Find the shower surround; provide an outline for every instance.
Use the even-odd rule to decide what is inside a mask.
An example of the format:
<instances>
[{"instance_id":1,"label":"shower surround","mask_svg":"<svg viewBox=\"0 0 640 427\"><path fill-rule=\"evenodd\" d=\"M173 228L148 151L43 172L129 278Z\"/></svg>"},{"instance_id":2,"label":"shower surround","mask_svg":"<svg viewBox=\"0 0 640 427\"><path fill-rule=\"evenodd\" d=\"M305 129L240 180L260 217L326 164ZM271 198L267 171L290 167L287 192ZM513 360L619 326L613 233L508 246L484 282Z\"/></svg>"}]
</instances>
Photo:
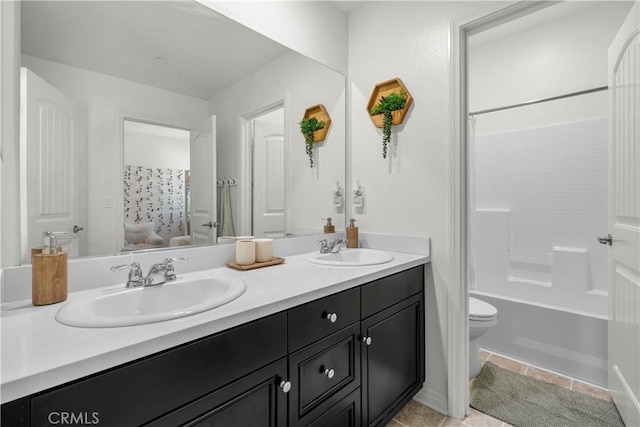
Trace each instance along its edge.
<instances>
[{"instance_id":1,"label":"shower surround","mask_svg":"<svg viewBox=\"0 0 640 427\"><path fill-rule=\"evenodd\" d=\"M476 207L470 218L472 242L472 274L471 293L497 306L499 311L498 324L482 341L483 347L597 384L606 384L606 325L607 303L606 274L607 250L595 238L607 235L607 119L593 119L583 121L488 135L476 136L474 146L475 155L474 172L471 188Z\"/></svg>"}]
</instances>

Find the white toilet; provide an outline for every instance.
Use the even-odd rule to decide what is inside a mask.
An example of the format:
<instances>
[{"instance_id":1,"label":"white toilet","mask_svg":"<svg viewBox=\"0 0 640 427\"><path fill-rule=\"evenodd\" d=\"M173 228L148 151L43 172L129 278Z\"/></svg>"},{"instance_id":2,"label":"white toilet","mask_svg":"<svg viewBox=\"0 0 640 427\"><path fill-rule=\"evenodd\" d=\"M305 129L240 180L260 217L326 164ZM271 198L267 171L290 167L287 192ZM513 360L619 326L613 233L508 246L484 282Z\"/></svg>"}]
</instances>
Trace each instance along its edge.
<instances>
[{"instance_id":1,"label":"white toilet","mask_svg":"<svg viewBox=\"0 0 640 427\"><path fill-rule=\"evenodd\" d=\"M497 309L492 305L484 301L469 296L469 378L475 378L480 372L481 367L479 351L479 338L488 332L489 328L493 326L497 323Z\"/></svg>"}]
</instances>

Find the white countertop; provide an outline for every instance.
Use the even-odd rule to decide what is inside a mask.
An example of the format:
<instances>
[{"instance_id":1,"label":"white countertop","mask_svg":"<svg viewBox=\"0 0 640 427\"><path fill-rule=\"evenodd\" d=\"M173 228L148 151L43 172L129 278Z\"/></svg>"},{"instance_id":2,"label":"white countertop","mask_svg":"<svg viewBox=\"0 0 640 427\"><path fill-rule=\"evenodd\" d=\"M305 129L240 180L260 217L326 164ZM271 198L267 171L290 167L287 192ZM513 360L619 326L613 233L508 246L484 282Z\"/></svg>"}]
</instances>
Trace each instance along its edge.
<instances>
[{"instance_id":1,"label":"white countertop","mask_svg":"<svg viewBox=\"0 0 640 427\"><path fill-rule=\"evenodd\" d=\"M79 328L62 325L55 320L55 315L64 303L48 306L34 307L29 300L4 305L1 318L2 346L1 375L1 402L5 403L163 350L198 339L259 318L429 262L429 256L387 251L395 257L390 263L358 267L329 267L306 262L304 254L287 256L285 264L241 272L224 266L200 271L222 276L233 276L243 279L247 285L247 291L234 301L220 307L198 314L174 320L136 326L107 328ZM67 301L71 301L94 290L70 292ZM125 286L121 284L103 289Z\"/></svg>"}]
</instances>

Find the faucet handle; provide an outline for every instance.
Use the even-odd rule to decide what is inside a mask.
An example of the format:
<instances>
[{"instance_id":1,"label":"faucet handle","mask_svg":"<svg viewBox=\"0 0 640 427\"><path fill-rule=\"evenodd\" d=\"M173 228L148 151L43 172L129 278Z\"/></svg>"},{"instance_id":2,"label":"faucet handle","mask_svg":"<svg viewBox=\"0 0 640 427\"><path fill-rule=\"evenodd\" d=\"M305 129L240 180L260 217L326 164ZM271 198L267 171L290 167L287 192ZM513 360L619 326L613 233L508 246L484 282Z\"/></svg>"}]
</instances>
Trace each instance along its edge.
<instances>
[{"instance_id":1,"label":"faucet handle","mask_svg":"<svg viewBox=\"0 0 640 427\"><path fill-rule=\"evenodd\" d=\"M175 280L176 278L175 270L174 269L173 262L176 261L188 260L188 257L176 257L172 258L167 258L164 260L165 274L165 280L170 281Z\"/></svg>"},{"instance_id":2,"label":"faucet handle","mask_svg":"<svg viewBox=\"0 0 640 427\"><path fill-rule=\"evenodd\" d=\"M112 266L110 269L113 271L119 271L124 269L129 268L134 272L138 270L141 270L141 265L137 262L133 262L130 264L125 264L116 266Z\"/></svg>"},{"instance_id":3,"label":"faucet handle","mask_svg":"<svg viewBox=\"0 0 640 427\"><path fill-rule=\"evenodd\" d=\"M115 266L112 266L111 269L113 271L119 271L128 268L130 269L128 279L126 286L129 287L138 286L142 284L143 282L141 266L138 262L132 262L131 264L127 264Z\"/></svg>"}]
</instances>

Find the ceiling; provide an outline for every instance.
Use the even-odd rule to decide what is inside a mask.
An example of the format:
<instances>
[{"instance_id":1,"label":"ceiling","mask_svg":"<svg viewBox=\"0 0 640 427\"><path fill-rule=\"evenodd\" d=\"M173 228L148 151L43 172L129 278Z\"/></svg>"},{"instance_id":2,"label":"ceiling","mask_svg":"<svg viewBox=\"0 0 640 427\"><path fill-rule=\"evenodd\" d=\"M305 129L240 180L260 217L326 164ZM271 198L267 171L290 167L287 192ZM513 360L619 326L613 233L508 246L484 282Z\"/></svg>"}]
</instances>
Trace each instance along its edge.
<instances>
[{"instance_id":1,"label":"ceiling","mask_svg":"<svg viewBox=\"0 0 640 427\"><path fill-rule=\"evenodd\" d=\"M371 1L358 1L336 0L332 1L336 7L343 12L347 14L354 10L359 8L367 3Z\"/></svg>"},{"instance_id":2,"label":"ceiling","mask_svg":"<svg viewBox=\"0 0 640 427\"><path fill-rule=\"evenodd\" d=\"M469 39L469 47L472 48L478 47L497 40L530 30L563 18L578 14L592 8L600 7L606 4L610 7L614 7L624 11L628 9L632 6L632 1L615 1L606 0L604 1L564 1L557 3L550 3L549 6L535 12L526 15L473 35Z\"/></svg>"},{"instance_id":3,"label":"ceiling","mask_svg":"<svg viewBox=\"0 0 640 427\"><path fill-rule=\"evenodd\" d=\"M21 7L22 53L28 55L145 84L170 91L206 100L287 52L287 48L229 19L196 2L138 1L23 1Z\"/></svg>"}]
</instances>

